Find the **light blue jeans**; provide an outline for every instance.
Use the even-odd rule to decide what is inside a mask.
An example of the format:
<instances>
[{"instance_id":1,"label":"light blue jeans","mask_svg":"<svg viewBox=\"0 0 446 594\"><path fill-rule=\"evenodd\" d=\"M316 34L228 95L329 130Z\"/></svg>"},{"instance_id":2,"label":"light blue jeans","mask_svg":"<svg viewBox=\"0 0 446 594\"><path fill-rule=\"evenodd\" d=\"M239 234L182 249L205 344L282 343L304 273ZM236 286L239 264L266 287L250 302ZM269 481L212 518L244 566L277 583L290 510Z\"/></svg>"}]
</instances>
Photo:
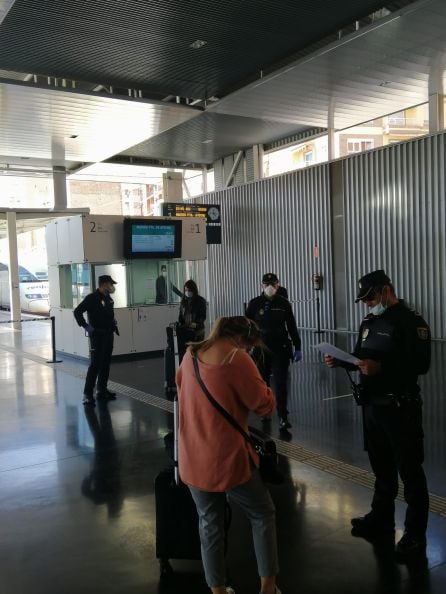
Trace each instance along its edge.
<instances>
[{"instance_id":1,"label":"light blue jeans","mask_svg":"<svg viewBox=\"0 0 446 594\"><path fill-rule=\"evenodd\" d=\"M270 495L259 474L258 469L253 469L252 477L245 483L224 492L207 492L189 487L198 511L202 557L207 585L211 587L225 586L224 536L225 538L224 519L226 494L230 502L238 504L245 513L251 524L255 552L259 575L263 577L276 575L279 569L278 563L276 529L275 520L275 508Z\"/></svg>"}]
</instances>

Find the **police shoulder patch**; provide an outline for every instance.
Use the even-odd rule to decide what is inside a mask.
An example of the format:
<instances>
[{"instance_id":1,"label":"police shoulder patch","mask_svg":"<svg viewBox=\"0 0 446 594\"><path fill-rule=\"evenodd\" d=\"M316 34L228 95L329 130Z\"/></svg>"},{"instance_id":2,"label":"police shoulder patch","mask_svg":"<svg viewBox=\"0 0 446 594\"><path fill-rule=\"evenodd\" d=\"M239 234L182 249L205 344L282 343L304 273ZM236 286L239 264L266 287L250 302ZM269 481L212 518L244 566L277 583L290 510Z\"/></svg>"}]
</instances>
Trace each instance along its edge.
<instances>
[{"instance_id":1,"label":"police shoulder patch","mask_svg":"<svg viewBox=\"0 0 446 594\"><path fill-rule=\"evenodd\" d=\"M429 335L428 330L426 327L417 327L417 334L420 340L428 340Z\"/></svg>"}]
</instances>

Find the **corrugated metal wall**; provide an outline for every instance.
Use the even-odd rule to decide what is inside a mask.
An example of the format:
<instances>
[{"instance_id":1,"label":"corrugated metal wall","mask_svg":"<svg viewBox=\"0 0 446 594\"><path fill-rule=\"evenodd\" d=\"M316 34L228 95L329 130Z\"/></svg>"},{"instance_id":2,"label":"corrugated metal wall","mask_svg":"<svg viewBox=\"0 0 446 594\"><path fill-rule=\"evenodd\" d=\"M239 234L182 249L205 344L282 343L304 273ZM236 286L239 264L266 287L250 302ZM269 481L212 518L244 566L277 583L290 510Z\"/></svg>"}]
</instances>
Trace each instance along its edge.
<instances>
[{"instance_id":1,"label":"corrugated metal wall","mask_svg":"<svg viewBox=\"0 0 446 594\"><path fill-rule=\"evenodd\" d=\"M310 282L311 273L319 271L324 275L324 288L321 292L321 327L332 329L337 327L356 332L365 311L363 307L354 303L357 278L376 268L384 268L392 279L398 294L427 319L434 337L446 340L446 243L445 172L446 134L440 133L346 158L331 165L325 164L206 195L199 201L221 203L223 219L223 246L209 246L209 298L214 301L215 315L241 313L243 303L259 293L261 274L266 271L276 271L289 291L299 325L307 328L316 326L314 295ZM333 228L339 245L344 245L342 264L338 262L335 302L342 300L345 307L344 321L335 325L333 305ZM339 178L340 211L332 230L330 184L330 168L342 168ZM320 249L320 262L314 260L312 250L316 243Z\"/></svg>"},{"instance_id":2,"label":"corrugated metal wall","mask_svg":"<svg viewBox=\"0 0 446 594\"><path fill-rule=\"evenodd\" d=\"M326 280L325 290L321 292L321 322L323 327L333 327L331 295L331 223L330 219L328 165L323 165L205 195L198 201L206 203L220 203L222 207L222 246L212 245L208 247L210 316L243 314L243 303L261 293L260 283L263 273L273 271L278 274L283 285L287 287L299 327L316 328L315 295L311 283L311 275L317 271L322 271ZM313 256L314 245L319 245L320 258L316 261Z\"/></svg>"},{"instance_id":3,"label":"corrugated metal wall","mask_svg":"<svg viewBox=\"0 0 446 594\"><path fill-rule=\"evenodd\" d=\"M354 305L348 309L348 325L350 329L357 329L365 309L353 304L356 280L360 275L377 268L384 268L392 279L399 295L403 297L426 317L435 337L446 338L446 289L444 281L446 277L445 143L446 135L441 133L352 157L343 161L343 172L346 260L346 301Z\"/></svg>"}]
</instances>

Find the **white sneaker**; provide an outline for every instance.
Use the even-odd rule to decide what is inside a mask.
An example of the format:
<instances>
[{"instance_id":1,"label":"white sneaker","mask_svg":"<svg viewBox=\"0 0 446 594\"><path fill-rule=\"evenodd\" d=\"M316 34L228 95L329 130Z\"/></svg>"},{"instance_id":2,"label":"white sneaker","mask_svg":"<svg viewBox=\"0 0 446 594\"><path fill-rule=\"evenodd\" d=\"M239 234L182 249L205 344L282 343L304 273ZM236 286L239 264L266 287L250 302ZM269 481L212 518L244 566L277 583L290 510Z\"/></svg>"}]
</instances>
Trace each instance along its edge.
<instances>
[{"instance_id":1,"label":"white sneaker","mask_svg":"<svg viewBox=\"0 0 446 594\"><path fill-rule=\"evenodd\" d=\"M235 590L231 587L226 587L226 593L229 594L235 594Z\"/></svg>"}]
</instances>

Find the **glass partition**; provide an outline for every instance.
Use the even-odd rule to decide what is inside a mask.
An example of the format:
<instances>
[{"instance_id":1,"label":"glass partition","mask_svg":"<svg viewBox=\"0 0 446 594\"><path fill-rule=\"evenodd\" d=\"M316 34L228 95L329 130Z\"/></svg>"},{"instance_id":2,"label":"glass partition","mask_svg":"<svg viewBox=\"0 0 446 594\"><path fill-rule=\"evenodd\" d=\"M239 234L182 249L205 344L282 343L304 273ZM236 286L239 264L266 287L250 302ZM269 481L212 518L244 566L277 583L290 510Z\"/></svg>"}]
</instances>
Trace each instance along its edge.
<instances>
[{"instance_id":1,"label":"glass partition","mask_svg":"<svg viewBox=\"0 0 446 594\"><path fill-rule=\"evenodd\" d=\"M133 260L127 262L126 268L127 272L128 306L173 304L178 303L182 297L185 280L192 279L198 284L200 294L204 294L204 287L200 287L200 279L197 275L198 271L197 262L160 260Z\"/></svg>"},{"instance_id":2,"label":"glass partition","mask_svg":"<svg viewBox=\"0 0 446 594\"><path fill-rule=\"evenodd\" d=\"M71 267L72 291L73 301L73 307L75 307L92 291L91 284L91 272L90 265L85 263L79 264L72 264Z\"/></svg>"},{"instance_id":3,"label":"glass partition","mask_svg":"<svg viewBox=\"0 0 446 594\"><path fill-rule=\"evenodd\" d=\"M132 305L129 301L128 297L127 278L127 264L97 264L93 265L94 275L94 287L97 288L99 277L103 275L109 275L117 283L115 286L115 292L112 297L113 299L115 308L123 308Z\"/></svg>"},{"instance_id":4,"label":"glass partition","mask_svg":"<svg viewBox=\"0 0 446 594\"><path fill-rule=\"evenodd\" d=\"M123 264L98 264L92 265L85 263L59 266L60 298L61 307L71 309L76 307L86 296L97 288L99 276L108 274L117 282L113 296L115 308L149 305L178 304L183 294L184 283L191 278L197 283L200 295L206 298L204 261L138 260L130 260Z\"/></svg>"},{"instance_id":5,"label":"glass partition","mask_svg":"<svg viewBox=\"0 0 446 594\"><path fill-rule=\"evenodd\" d=\"M59 266L60 301L61 307L71 309L76 307L91 291L91 282L90 265L84 263L80 264L75 264Z\"/></svg>"}]
</instances>

